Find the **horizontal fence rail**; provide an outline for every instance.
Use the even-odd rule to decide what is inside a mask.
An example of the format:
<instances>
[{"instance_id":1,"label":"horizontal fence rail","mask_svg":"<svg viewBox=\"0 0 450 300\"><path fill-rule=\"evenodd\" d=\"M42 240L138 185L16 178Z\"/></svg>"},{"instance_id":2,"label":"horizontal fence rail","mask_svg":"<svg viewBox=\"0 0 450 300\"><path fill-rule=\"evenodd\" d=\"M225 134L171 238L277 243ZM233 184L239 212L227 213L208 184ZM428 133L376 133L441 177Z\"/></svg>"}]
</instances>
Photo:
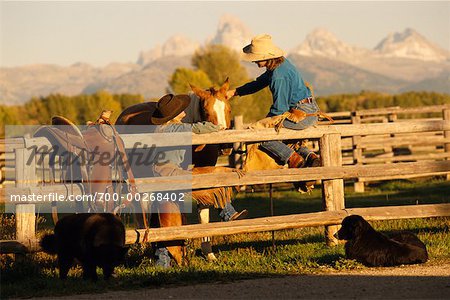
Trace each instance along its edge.
<instances>
[{"instance_id":1,"label":"horizontal fence rail","mask_svg":"<svg viewBox=\"0 0 450 300\"><path fill-rule=\"evenodd\" d=\"M361 124L347 125L326 125L300 130L281 129L279 133L272 129L260 129L228 130L198 135L193 133L191 140L185 138L187 133L175 133L127 134L120 135L124 141L126 148L141 148L145 145L150 146L154 145L160 147L182 146L208 144L217 144L241 142L254 142L278 140L313 139L317 139L326 134L339 133L342 137L351 136L357 136L408 133L436 131L450 131L450 121L429 121L421 122L409 121L411 122L393 123ZM38 150L44 147L49 150L53 145L45 138L40 138L24 138L8 139L6 142L7 149L25 148L36 147Z\"/></svg>"},{"instance_id":2,"label":"horizontal fence rail","mask_svg":"<svg viewBox=\"0 0 450 300\"><path fill-rule=\"evenodd\" d=\"M338 167L322 167L298 169L286 169L255 171L247 172L242 176L233 172L228 173L202 174L186 176L157 177L136 179L139 192L165 191L178 190L183 186L195 189L218 187L290 182L313 180L338 179L348 179L362 177L373 177L399 175L409 175L419 173L450 173L450 161L434 162L413 162L397 164L381 165L340 166ZM68 184L54 184L34 187L11 187L7 189L7 194L19 195L22 194L45 194L52 193L65 194L69 191L75 195L81 195L83 191L82 187L78 185L68 188Z\"/></svg>"},{"instance_id":3,"label":"horizontal fence rail","mask_svg":"<svg viewBox=\"0 0 450 300\"><path fill-rule=\"evenodd\" d=\"M393 114L411 114L434 113L439 113L446 109L450 109L450 105L445 104L443 105L424 106L418 107L411 107L407 108L401 107L379 108L363 110L355 111L353 115L362 116L386 115Z\"/></svg>"},{"instance_id":4,"label":"horizontal fence rail","mask_svg":"<svg viewBox=\"0 0 450 300\"><path fill-rule=\"evenodd\" d=\"M327 211L252 219L241 220L230 222L220 222L204 224L184 225L184 226L160 228L151 228L147 233L147 242L182 240L186 239L199 238L206 236L216 236L277 230L292 229L306 227L334 225L340 224L344 217L355 214L363 216L368 221L413 218L444 217L450 217L450 204L434 204L432 205L416 205L394 206L363 208L355 208L332 211ZM19 253L41 251L38 240L34 239L24 243L20 243L16 241L1 241L0 246L0 253ZM126 244L132 244L141 241L146 231L143 229L138 230L140 236L140 240L135 230L126 230Z\"/></svg>"}]
</instances>

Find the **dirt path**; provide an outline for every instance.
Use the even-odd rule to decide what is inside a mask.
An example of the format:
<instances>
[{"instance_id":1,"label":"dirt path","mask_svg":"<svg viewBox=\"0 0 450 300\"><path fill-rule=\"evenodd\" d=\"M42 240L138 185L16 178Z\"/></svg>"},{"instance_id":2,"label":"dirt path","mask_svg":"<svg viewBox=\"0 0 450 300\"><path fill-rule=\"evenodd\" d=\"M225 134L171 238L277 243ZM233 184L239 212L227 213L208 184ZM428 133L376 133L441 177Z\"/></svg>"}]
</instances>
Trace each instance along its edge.
<instances>
[{"instance_id":1,"label":"dirt path","mask_svg":"<svg viewBox=\"0 0 450 300\"><path fill-rule=\"evenodd\" d=\"M152 288L129 291L118 291L101 294L92 294L63 297L58 299L192 299L266 299L306 298L310 299L339 298L354 299L358 298L373 299L450 299L450 263L441 265L427 265L407 266L392 268L374 268L370 269L324 273L313 275L291 276L245 280L228 283L218 283L200 284L185 286L168 286L161 288Z\"/></svg>"}]
</instances>

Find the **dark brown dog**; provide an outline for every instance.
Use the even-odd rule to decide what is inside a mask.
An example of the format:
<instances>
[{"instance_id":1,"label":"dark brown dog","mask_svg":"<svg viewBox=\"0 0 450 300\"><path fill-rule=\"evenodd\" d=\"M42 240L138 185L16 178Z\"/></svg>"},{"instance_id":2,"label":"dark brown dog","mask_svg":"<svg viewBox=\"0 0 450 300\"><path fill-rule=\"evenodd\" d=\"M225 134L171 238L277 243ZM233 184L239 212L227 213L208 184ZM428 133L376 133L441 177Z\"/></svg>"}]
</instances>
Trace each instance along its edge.
<instances>
[{"instance_id":1,"label":"dark brown dog","mask_svg":"<svg viewBox=\"0 0 450 300\"><path fill-rule=\"evenodd\" d=\"M425 245L413 233L407 232L397 232L390 238L374 230L368 222L358 215L352 215L343 219L341 229L335 235L336 238L347 241L345 245L345 251L347 259L354 259L363 264L369 266L391 266L405 264L425 263L428 259L428 254Z\"/></svg>"},{"instance_id":2,"label":"dark brown dog","mask_svg":"<svg viewBox=\"0 0 450 300\"><path fill-rule=\"evenodd\" d=\"M88 279L97 280L96 266L102 267L105 280L110 278L115 268L124 257L128 249L124 246L125 240L125 230L124 226L118 217L110 213L100 214L89 214L76 214L65 217L56 223L54 234L44 236L40 243L45 252L58 255L58 261L60 276L61 279L65 279L74 259L76 259L82 264L83 272L83 278Z\"/></svg>"}]
</instances>

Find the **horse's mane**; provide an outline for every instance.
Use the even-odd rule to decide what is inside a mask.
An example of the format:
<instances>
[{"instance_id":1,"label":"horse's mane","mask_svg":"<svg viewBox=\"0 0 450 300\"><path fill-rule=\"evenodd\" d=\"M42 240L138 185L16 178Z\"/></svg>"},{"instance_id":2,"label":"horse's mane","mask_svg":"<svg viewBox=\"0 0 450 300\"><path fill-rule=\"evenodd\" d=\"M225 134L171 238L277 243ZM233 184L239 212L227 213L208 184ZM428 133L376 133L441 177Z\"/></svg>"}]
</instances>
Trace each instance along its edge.
<instances>
[{"instance_id":1,"label":"horse's mane","mask_svg":"<svg viewBox=\"0 0 450 300\"><path fill-rule=\"evenodd\" d=\"M201 105L200 100L198 96L192 92L188 94L191 100L190 104L189 105L185 110L186 115L182 120L183 123L194 123L202 121L201 110Z\"/></svg>"}]
</instances>

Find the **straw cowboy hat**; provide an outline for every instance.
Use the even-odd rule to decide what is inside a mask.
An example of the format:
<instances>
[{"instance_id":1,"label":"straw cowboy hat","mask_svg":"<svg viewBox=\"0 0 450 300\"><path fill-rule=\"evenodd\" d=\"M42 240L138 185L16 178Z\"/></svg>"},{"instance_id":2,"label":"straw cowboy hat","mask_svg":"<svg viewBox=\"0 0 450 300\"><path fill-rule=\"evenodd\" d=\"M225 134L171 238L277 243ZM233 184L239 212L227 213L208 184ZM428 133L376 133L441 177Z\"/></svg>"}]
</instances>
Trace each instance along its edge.
<instances>
[{"instance_id":1,"label":"straw cowboy hat","mask_svg":"<svg viewBox=\"0 0 450 300\"><path fill-rule=\"evenodd\" d=\"M190 103L190 97L187 95L179 95L167 94L160 99L157 104L156 109L153 113L151 119L151 123L156 125L160 125L166 122L171 120L187 108Z\"/></svg>"},{"instance_id":2,"label":"straw cowboy hat","mask_svg":"<svg viewBox=\"0 0 450 300\"><path fill-rule=\"evenodd\" d=\"M254 37L249 45L245 46L243 49L242 59L247 61L251 61L251 62L271 59L280 57L284 56L285 52L273 44L271 36L267 34L262 34Z\"/></svg>"}]
</instances>

